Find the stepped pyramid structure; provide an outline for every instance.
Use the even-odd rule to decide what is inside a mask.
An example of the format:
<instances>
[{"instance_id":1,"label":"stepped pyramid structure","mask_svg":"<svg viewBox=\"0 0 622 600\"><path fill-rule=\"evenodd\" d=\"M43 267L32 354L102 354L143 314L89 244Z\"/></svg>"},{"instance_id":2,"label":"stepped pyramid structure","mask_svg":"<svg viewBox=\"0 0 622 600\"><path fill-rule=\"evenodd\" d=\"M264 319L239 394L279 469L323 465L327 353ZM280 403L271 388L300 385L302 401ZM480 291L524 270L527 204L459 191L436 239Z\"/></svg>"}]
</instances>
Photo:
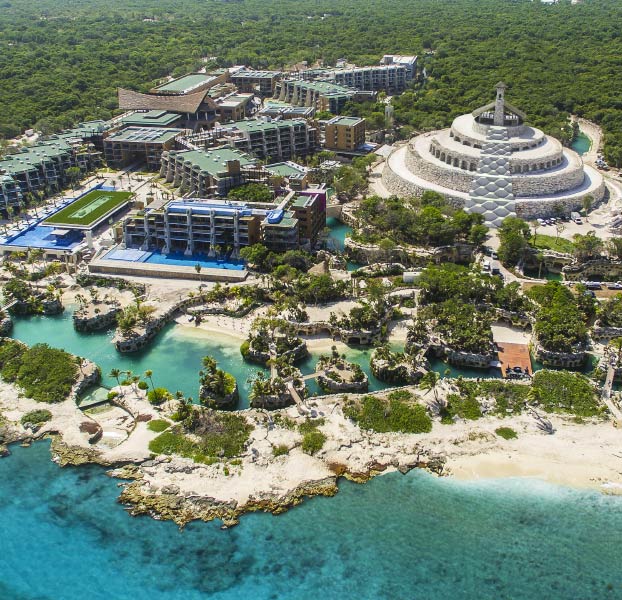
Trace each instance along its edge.
<instances>
[{"instance_id":1,"label":"stepped pyramid structure","mask_svg":"<svg viewBox=\"0 0 622 600\"><path fill-rule=\"evenodd\" d=\"M383 183L390 192L401 196L418 195L427 190L437 191L468 212L483 214L487 226L498 227L506 216L514 215L527 219L556 215L562 212L567 214L581 207L583 197L589 194L597 201L602 200L606 190L602 176L596 170L584 165L580 156L540 130L526 125L526 115L505 100L506 85L501 82L496 87L496 100L468 114L457 117L450 128L417 136L406 145L395 150L389 157L383 173Z\"/></svg>"}]
</instances>

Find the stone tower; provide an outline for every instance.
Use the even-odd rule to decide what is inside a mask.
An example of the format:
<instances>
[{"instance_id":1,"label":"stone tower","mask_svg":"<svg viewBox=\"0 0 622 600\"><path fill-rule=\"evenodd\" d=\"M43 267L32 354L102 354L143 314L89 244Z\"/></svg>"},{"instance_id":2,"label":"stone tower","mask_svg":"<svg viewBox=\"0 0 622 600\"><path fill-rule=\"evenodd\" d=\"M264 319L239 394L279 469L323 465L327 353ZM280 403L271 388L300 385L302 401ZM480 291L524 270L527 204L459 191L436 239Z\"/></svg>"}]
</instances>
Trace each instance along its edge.
<instances>
[{"instance_id":1,"label":"stone tower","mask_svg":"<svg viewBox=\"0 0 622 600\"><path fill-rule=\"evenodd\" d=\"M505 91L507 87L503 82L499 82L496 86L496 90L497 92L495 104L494 123L495 126L504 126L505 102L504 97Z\"/></svg>"}]
</instances>

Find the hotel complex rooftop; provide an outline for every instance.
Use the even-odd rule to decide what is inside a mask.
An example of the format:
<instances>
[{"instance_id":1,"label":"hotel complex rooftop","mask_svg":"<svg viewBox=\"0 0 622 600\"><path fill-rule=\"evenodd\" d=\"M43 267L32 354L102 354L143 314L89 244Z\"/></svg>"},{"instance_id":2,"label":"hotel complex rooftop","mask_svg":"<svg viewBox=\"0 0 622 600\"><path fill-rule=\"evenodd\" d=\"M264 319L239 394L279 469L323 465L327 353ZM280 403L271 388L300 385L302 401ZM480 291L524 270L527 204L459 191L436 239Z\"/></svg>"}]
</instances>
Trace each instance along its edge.
<instances>
[{"instance_id":1,"label":"hotel complex rooftop","mask_svg":"<svg viewBox=\"0 0 622 600\"><path fill-rule=\"evenodd\" d=\"M210 75L203 73L193 73L181 77L160 85L154 88L158 93L170 93L185 94L191 92L215 79L214 75Z\"/></svg>"},{"instance_id":2,"label":"hotel complex rooftop","mask_svg":"<svg viewBox=\"0 0 622 600\"><path fill-rule=\"evenodd\" d=\"M189 162L193 167L197 167L202 171L213 175L217 175L221 173L226 173L227 169L227 163L230 161L239 161L241 167L255 163L247 154L238 150L227 147L223 147L205 151L201 150L194 150L170 153L178 158L182 158L185 162Z\"/></svg>"},{"instance_id":3,"label":"hotel complex rooftop","mask_svg":"<svg viewBox=\"0 0 622 600\"><path fill-rule=\"evenodd\" d=\"M174 123L180 119L178 114L160 110L152 110L145 112L136 112L122 119L123 124L127 125L142 126L154 126L165 127Z\"/></svg>"},{"instance_id":4,"label":"hotel complex rooftop","mask_svg":"<svg viewBox=\"0 0 622 600\"><path fill-rule=\"evenodd\" d=\"M364 119L357 117L341 116L337 116L328 121L329 124L334 125L353 126L364 121Z\"/></svg>"},{"instance_id":5,"label":"hotel complex rooftop","mask_svg":"<svg viewBox=\"0 0 622 600\"><path fill-rule=\"evenodd\" d=\"M303 119L290 119L292 120L276 121L266 121L250 120L238 121L224 125L223 126L224 129L236 129L243 132L253 133L252 132L268 130L276 128L288 128L295 125L305 125L306 121Z\"/></svg>"},{"instance_id":6,"label":"hotel complex rooftop","mask_svg":"<svg viewBox=\"0 0 622 600\"><path fill-rule=\"evenodd\" d=\"M70 152L70 146L62 139L50 141L42 142L30 148L16 154L7 154L0 162L0 172L4 171L14 174L29 171L36 168L48 159L58 157Z\"/></svg>"},{"instance_id":7,"label":"hotel complex rooftop","mask_svg":"<svg viewBox=\"0 0 622 600\"><path fill-rule=\"evenodd\" d=\"M138 143L164 143L171 140L184 131L183 129L164 128L142 127L131 126L119 131L107 138L108 141L122 141Z\"/></svg>"}]
</instances>

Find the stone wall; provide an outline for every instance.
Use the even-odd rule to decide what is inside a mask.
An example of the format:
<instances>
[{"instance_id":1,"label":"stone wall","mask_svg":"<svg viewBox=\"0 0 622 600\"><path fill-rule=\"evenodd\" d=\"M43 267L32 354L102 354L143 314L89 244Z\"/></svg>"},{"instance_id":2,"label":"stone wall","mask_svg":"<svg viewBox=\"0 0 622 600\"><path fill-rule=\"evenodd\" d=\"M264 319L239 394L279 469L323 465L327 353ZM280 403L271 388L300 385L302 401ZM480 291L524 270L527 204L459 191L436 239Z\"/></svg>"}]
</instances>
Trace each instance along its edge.
<instances>
[{"instance_id":1,"label":"stone wall","mask_svg":"<svg viewBox=\"0 0 622 600\"><path fill-rule=\"evenodd\" d=\"M382 182L388 191L400 197L419 197L430 188L419 186L412 182L404 179L392 170L388 164L383 168L382 178ZM458 196L450 194L442 194L450 204L457 208L464 208L464 200Z\"/></svg>"},{"instance_id":2,"label":"stone wall","mask_svg":"<svg viewBox=\"0 0 622 600\"><path fill-rule=\"evenodd\" d=\"M517 198L515 204L515 211L517 216L525 220L532 220L536 218L542 218L558 216L558 207L561 207L561 212L567 216L574 211L580 211L582 208L582 199L585 195L589 194L593 196L596 204L606 197L607 192L604 180L596 189L588 191L584 194L574 195L566 197L545 199L547 198L539 198L531 200L524 198Z\"/></svg>"},{"instance_id":3,"label":"stone wall","mask_svg":"<svg viewBox=\"0 0 622 600\"><path fill-rule=\"evenodd\" d=\"M562 170L553 172L544 170L540 171L533 171L529 173L512 175L512 187L515 197L538 196L553 194L570 190L577 188L582 185L585 177L582 165L575 165L574 167L570 166Z\"/></svg>"},{"instance_id":4,"label":"stone wall","mask_svg":"<svg viewBox=\"0 0 622 600\"><path fill-rule=\"evenodd\" d=\"M535 357L537 361L541 362L546 367L553 367L569 369L579 369L583 367L587 359L587 354L583 351L572 353L553 352L545 350L539 343L536 347Z\"/></svg>"},{"instance_id":5,"label":"stone wall","mask_svg":"<svg viewBox=\"0 0 622 600\"><path fill-rule=\"evenodd\" d=\"M406 165L411 172L424 179L450 189L468 193L470 190L472 181L475 171L463 170L459 165L465 162L468 164L474 162L473 157L456 153L446 152L459 163L457 167L448 166L440 166L421 156L411 143L409 144L405 160Z\"/></svg>"},{"instance_id":6,"label":"stone wall","mask_svg":"<svg viewBox=\"0 0 622 600\"><path fill-rule=\"evenodd\" d=\"M612 281L616 281L622 279L622 261L614 260L610 260L605 258L587 261L582 263L577 263L565 266L562 271L566 280L571 281L589 280Z\"/></svg>"}]
</instances>

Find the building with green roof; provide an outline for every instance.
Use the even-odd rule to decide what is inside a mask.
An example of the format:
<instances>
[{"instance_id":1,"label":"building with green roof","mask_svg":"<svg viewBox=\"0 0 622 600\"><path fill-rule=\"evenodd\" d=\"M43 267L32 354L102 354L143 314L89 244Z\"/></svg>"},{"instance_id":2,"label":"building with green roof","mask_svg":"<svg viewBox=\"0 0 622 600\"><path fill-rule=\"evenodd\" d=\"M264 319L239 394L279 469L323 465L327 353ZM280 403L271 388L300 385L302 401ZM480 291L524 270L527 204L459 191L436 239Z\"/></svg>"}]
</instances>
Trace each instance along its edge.
<instances>
[{"instance_id":1,"label":"building with green roof","mask_svg":"<svg viewBox=\"0 0 622 600\"><path fill-rule=\"evenodd\" d=\"M347 102L354 99L357 95L357 91L334 83L323 81L309 81L297 79L280 81L276 87L275 97L282 101L298 106L314 107L317 111L329 111L334 114L339 114Z\"/></svg>"},{"instance_id":2,"label":"building with green roof","mask_svg":"<svg viewBox=\"0 0 622 600\"><path fill-rule=\"evenodd\" d=\"M123 117L121 120L124 125L143 127L158 127L162 128L171 127L179 127L183 117L179 114L161 110L150 110L148 111L138 111Z\"/></svg>"},{"instance_id":3,"label":"building with green roof","mask_svg":"<svg viewBox=\"0 0 622 600\"><path fill-rule=\"evenodd\" d=\"M99 165L101 158L100 152L95 152L91 145L85 145L79 142L73 143L61 137L57 137L22 149L16 153L6 155L0 162L0 176L7 176L11 178L19 189L19 193L15 195L13 186L9 184L9 179L4 180L6 188L12 191L3 195L3 199L15 204L30 195L45 195L61 189L69 183L69 179L66 173L69 168L77 167L83 172L89 171Z\"/></svg>"},{"instance_id":4,"label":"building with green roof","mask_svg":"<svg viewBox=\"0 0 622 600\"><path fill-rule=\"evenodd\" d=\"M242 167L254 166L255 160L240 150L228 147L222 147L208 150L171 151L162 153L160 175L168 182L188 193L202 197L208 197L212 195L226 196L230 189L246 183Z\"/></svg>"},{"instance_id":5,"label":"building with green roof","mask_svg":"<svg viewBox=\"0 0 622 600\"><path fill-rule=\"evenodd\" d=\"M135 163L145 163L147 169L153 171L159 171L161 164L161 156L164 151L173 149L177 138L185 131L181 129L172 128L140 127L130 126L113 133L104 140L104 150L107 164L114 168L120 168Z\"/></svg>"},{"instance_id":6,"label":"building with green roof","mask_svg":"<svg viewBox=\"0 0 622 600\"><path fill-rule=\"evenodd\" d=\"M206 88L217 78L213 75L202 73L191 73L154 87L153 92L159 94L186 94Z\"/></svg>"},{"instance_id":7,"label":"building with green roof","mask_svg":"<svg viewBox=\"0 0 622 600\"><path fill-rule=\"evenodd\" d=\"M305 156L315 151L318 145L318 133L316 128L312 126L305 119L277 120L245 120L223 125L224 138L228 140L231 145L258 158L278 161L290 159L294 156Z\"/></svg>"}]
</instances>

